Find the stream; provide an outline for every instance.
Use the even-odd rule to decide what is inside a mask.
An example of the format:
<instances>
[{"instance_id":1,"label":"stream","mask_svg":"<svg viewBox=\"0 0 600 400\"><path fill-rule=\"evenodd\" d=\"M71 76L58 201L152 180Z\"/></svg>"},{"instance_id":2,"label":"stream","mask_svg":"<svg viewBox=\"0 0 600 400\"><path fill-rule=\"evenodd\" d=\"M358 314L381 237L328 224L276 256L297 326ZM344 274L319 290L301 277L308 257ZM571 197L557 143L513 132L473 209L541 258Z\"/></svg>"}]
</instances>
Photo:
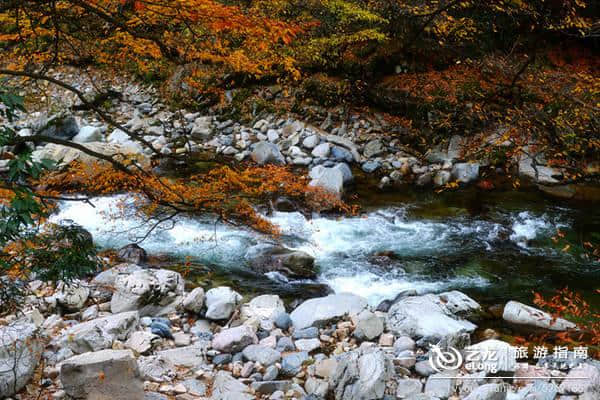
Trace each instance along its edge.
<instances>
[{"instance_id":1,"label":"stream","mask_svg":"<svg viewBox=\"0 0 600 400\"><path fill-rule=\"evenodd\" d=\"M408 190L363 198L363 213L355 217L307 219L298 212L278 212L268 218L280 227L283 233L279 240L287 246L305 251L315 257L319 272L317 282L290 281L275 272L267 276L255 274L247 268L244 256L252 246L274 240L251 231L213 222L209 219L179 218L176 223L156 230L141 244L150 255L163 255L179 264L189 260L194 265L203 265L209 270L212 284L230 284L242 292L278 293L289 298L309 296L316 283L326 284L336 292L352 292L367 298L373 306L405 289L414 289L419 293L458 289L489 305L516 299L530 304L535 290L547 294L566 286L579 291L597 307L600 302L593 295L600 277L600 264L582 257L583 242L600 242L600 209L592 204L573 204L551 200L534 191L501 191L483 192L473 188L457 192L436 194ZM51 221L73 220L91 232L97 245L103 248L117 248L127 244L144 233L143 220L133 212L134 200L126 194L92 199L94 207L82 202L62 203ZM189 279L205 282L206 269L191 270ZM565 235L556 242L552 239L558 229ZM569 244L569 251L562 251Z\"/></svg>"}]
</instances>

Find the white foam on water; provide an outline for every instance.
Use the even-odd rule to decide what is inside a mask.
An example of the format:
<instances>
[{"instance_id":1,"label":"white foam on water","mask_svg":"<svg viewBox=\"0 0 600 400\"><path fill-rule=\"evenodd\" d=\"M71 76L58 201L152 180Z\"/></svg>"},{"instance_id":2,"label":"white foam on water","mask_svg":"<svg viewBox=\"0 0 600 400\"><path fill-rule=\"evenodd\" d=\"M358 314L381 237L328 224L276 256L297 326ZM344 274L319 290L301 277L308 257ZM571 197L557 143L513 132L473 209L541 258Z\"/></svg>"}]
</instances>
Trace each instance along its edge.
<instances>
[{"instance_id":1,"label":"white foam on water","mask_svg":"<svg viewBox=\"0 0 600 400\"><path fill-rule=\"evenodd\" d=\"M348 291L364 296L374 305L384 298L393 298L400 290L413 289L420 293L443 290L453 287L482 287L490 283L482 277L450 277L436 280L415 274L404 274L401 265L390 270L379 270L369 263L368 256L379 251L391 251L401 256L425 259L467 249L490 251L499 242L502 232L511 232L510 240L521 245L545 232L549 232L556 226L546 217L524 212L509 215L507 219L500 222L463 218L451 218L446 221L409 220L402 208L389 208L360 216L334 219L320 217L308 219L298 212L287 213L277 212L268 219L281 228L284 243L290 247L305 251L314 256L321 272L318 280L329 285L337 292ZM264 237L252 231L214 222L210 217L202 219L178 217L171 229L157 229L141 245L151 254L168 254L179 257L190 256L197 260L226 268L242 266L247 249L261 242L272 242L271 238ZM50 218L53 223L67 218L81 225L91 233L99 246L106 248L118 248L144 235L148 227L141 215L135 213L135 199L128 194L91 199L96 208L81 202L62 202L58 213ZM285 277L272 273L269 278L282 282L286 281Z\"/></svg>"}]
</instances>

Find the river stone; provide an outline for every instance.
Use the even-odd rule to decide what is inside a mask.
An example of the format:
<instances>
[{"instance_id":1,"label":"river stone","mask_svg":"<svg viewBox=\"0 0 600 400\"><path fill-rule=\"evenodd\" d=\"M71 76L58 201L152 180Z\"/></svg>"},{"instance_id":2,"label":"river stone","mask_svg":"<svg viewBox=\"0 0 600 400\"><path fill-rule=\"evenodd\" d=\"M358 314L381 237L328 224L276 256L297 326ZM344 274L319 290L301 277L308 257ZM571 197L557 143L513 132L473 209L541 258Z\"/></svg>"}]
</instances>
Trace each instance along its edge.
<instances>
[{"instance_id":1,"label":"river stone","mask_svg":"<svg viewBox=\"0 0 600 400\"><path fill-rule=\"evenodd\" d=\"M264 141L261 141L254 145L254 147L251 153L251 157L253 161L260 165L269 164L269 163L281 165L285 164L285 159L281 152L276 144Z\"/></svg>"},{"instance_id":2,"label":"river stone","mask_svg":"<svg viewBox=\"0 0 600 400\"><path fill-rule=\"evenodd\" d=\"M89 288L81 282L73 282L69 284L62 282L58 285L57 290L53 297L56 299L57 304L61 306L64 310L72 312L82 309L90 294Z\"/></svg>"},{"instance_id":3,"label":"river stone","mask_svg":"<svg viewBox=\"0 0 600 400\"><path fill-rule=\"evenodd\" d=\"M424 393L433 397L441 399L447 399L454 393L456 386L456 379L457 371L443 371L443 372L431 375L428 378L425 385Z\"/></svg>"},{"instance_id":4,"label":"river stone","mask_svg":"<svg viewBox=\"0 0 600 400\"><path fill-rule=\"evenodd\" d=\"M420 296L412 296L401 299L388 310L386 327L398 336L408 336L412 338L421 338L425 337L441 339L450 336L454 336L464 332L473 332L477 326L472 323L460 318L459 315L480 310L479 304L461 292L451 291L437 295L431 294Z\"/></svg>"},{"instance_id":5,"label":"river stone","mask_svg":"<svg viewBox=\"0 0 600 400\"><path fill-rule=\"evenodd\" d=\"M464 400L505 400L507 396L506 389L500 384L496 384L493 383L489 384L485 384L479 387L472 391L469 395L464 398Z\"/></svg>"},{"instance_id":6,"label":"river stone","mask_svg":"<svg viewBox=\"0 0 600 400\"><path fill-rule=\"evenodd\" d=\"M368 310L364 310L352 318L355 328L354 333L353 331L354 336L360 340L366 340L371 341L375 339L380 336L383 332L384 327L382 318L381 318L374 313Z\"/></svg>"},{"instance_id":7,"label":"river stone","mask_svg":"<svg viewBox=\"0 0 600 400\"><path fill-rule=\"evenodd\" d=\"M156 355L164 357L166 359L176 366L182 366L190 368L197 368L205 364L206 364L206 352L210 346L209 342L200 340L189 346L174 348L157 352Z\"/></svg>"},{"instance_id":8,"label":"river stone","mask_svg":"<svg viewBox=\"0 0 600 400\"><path fill-rule=\"evenodd\" d=\"M61 165L67 165L74 161L78 161L84 164L90 164L98 162L106 164L108 161L101 160L78 149L53 143L49 143L43 147L35 150L32 154L32 159L38 162L44 159L49 159ZM150 164L149 159L141 152L139 148L127 144L123 144L99 142L90 142L83 145L89 150L107 156L115 156L116 159L122 159L124 156L136 159L144 168Z\"/></svg>"},{"instance_id":9,"label":"river stone","mask_svg":"<svg viewBox=\"0 0 600 400\"><path fill-rule=\"evenodd\" d=\"M303 140L302 144L305 148L309 149L313 149L315 147L319 144L320 139L318 135L315 134L313 135L308 136Z\"/></svg>"},{"instance_id":10,"label":"river stone","mask_svg":"<svg viewBox=\"0 0 600 400\"><path fill-rule=\"evenodd\" d=\"M234 328L225 329L215 335L212 341L212 346L213 348L222 352L229 353L237 352L242 350L249 345L258 343L258 339L252 327L246 325L242 325Z\"/></svg>"},{"instance_id":11,"label":"river stone","mask_svg":"<svg viewBox=\"0 0 600 400\"><path fill-rule=\"evenodd\" d=\"M272 272L279 272L291 278L314 278L316 274L314 266L314 258L308 254L302 251L288 249L282 246L265 244L258 244L248 249L245 255L245 259L249 262L254 271L265 273Z\"/></svg>"},{"instance_id":12,"label":"river stone","mask_svg":"<svg viewBox=\"0 0 600 400\"><path fill-rule=\"evenodd\" d=\"M286 312L282 312L276 316L273 322L276 327L281 329L285 331L289 329L292 325L292 321L289 314Z\"/></svg>"},{"instance_id":13,"label":"river stone","mask_svg":"<svg viewBox=\"0 0 600 400\"><path fill-rule=\"evenodd\" d=\"M385 147L381 141L382 140L376 139L367 143L364 148L363 153L364 157L368 159L376 156L384 152L385 151Z\"/></svg>"},{"instance_id":14,"label":"river stone","mask_svg":"<svg viewBox=\"0 0 600 400\"><path fill-rule=\"evenodd\" d=\"M272 330L274 327L274 320L280 315L285 314L285 308L282 300L276 295L262 295L252 299L249 303L242 305L240 318L242 321L253 320L259 321L261 329L268 331Z\"/></svg>"},{"instance_id":15,"label":"river stone","mask_svg":"<svg viewBox=\"0 0 600 400\"><path fill-rule=\"evenodd\" d=\"M489 339L465 348L466 353L476 354L482 360L475 363L477 368L473 368L476 370L493 371L494 369L498 371L514 372L517 368L517 358L516 347L502 341L494 339Z\"/></svg>"},{"instance_id":16,"label":"river stone","mask_svg":"<svg viewBox=\"0 0 600 400\"><path fill-rule=\"evenodd\" d=\"M160 383L166 382L170 382L177 376L175 365L170 360L165 357L157 355L147 356L147 357L142 356L137 359L139 372L142 379Z\"/></svg>"},{"instance_id":17,"label":"river stone","mask_svg":"<svg viewBox=\"0 0 600 400\"><path fill-rule=\"evenodd\" d=\"M137 327L139 320L139 315L137 311L132 311L111 315L77 324L66 330L57 340L60 347L68 347L74 354L79 354L92 351L96 351L111 348L115 340L125 341L131 332Z\"/></svg>"},{"instance_id":18,"label":"river stone","mask_svg":"<svg viewBox=\"0 0 600 400\"><path fill-rule=\"evenodd\" d=\"M421 393L423 386L419 379L401 379L397 381L396 397L400 399L411 399L413 395Z\"/></svg>"},{"instance_id":19,"label":"river stone","mask_svg":"<svg viewBox=\"0 0 600 400\"><path fill-rule=\"evenodd\" d=\"M123 261L137 265L146 263L148 259L146 251L141 247L135 243L131 243L120 248L117 252L117 257Z\"/></svg>"},{"instance_id":20,"label":"river stone","mask_svg":"<svg viewBox=\"0 0 600 400\"><path fill-rule=\"evenodd\" d=\"M336 366L329 380L330 386L333 390L334 396L336 400L363 400L380 399L384 397L386 382L393 377L393 366L391 361L387 357L384 352L375 347L351 351L336 357Z\"/></svg>"},{"instance_id":21,"label":"river stone","mask_svg":"<svg viewBox=\"0 0 600 400\"><path fill-rule=\"evenodd\" d=\"M136 271L129 275L117 277L115 284L116 290L111 300L111 312L116 313L135 310L139 311L140 316L152 315L153 316L165 315L176 310L180 307L183 300L184 286L184 281L181 275L174 271L162 269L156 270L147 270Z\"/></svg>"},{"instance_id":22,"label":"river stone","mask_svg":"<svg viewBox=\"0 0 600 400\"><path fill-rule=\"evenodd\" d=\"M504 306L503 319L514 324L532 326L557 331L562 331L575 328L576 324L561 318L555 318L551 315L543 311L516 301L510 301Z\"/></svg>"},{"instance_id":23,"label":"river stone","mask_svg":"<svg viewBox=\"0 0 600 400\"><path fill-rule=\"evenodd\" d=\"M205 294L204 289L200 287L196 287L198 288L193 289L190 293L186 295L183 301L183 305L184 309L192 313L198 314L201 311L204 304Z\"/></svg>"},{"instance_id":24,"label":"river stone","mask_svg":"<svg viewBox=\"0 0 600 400\"><path fill-rule=\"evenodd\" d=\"M206 292L205 302L207 307L206 318L213 320L222 320L230 318L230 317L237 306L242 299L242 296L228 287L222 286L211 289Z\"/></svg>"},{"instance_id":25,"label":"river stone","mask_svg":"<svg viewBox=\"0 0 600 400\"><path fill-rule=\"evenodd\" d=\"M587 392L591 392L593 391L596 396L600 396L600 372L597 367L587 363L583 363L579 367L571 369L568 374L559 387L559 393L564 394L576 394L581 395Z\"/></svg>"},{"instance_id":26,"label":"river stone","mask_svg":"<svg viewBox=\"0 0 600 400\"><path fill-rule=\"evenodd\" d=\"M459 182L469 183L478 179L479 175L479 163L458 163L453 166L452 171L452 177Z\"/></svg>"},{"instance_id":27,"label":"river stone","mask_svg":"<svg viewBox=\"0 0 600 400\"><path fill-rule=\"evenodd\" d=\"M251 361L257 362L264 366L269 366L281 360L281 353L278 351L266 346L260 345L250 345L243 349L243 355L246 360Z\"/></svg>"},{"instance_id":28,"label":"river stone","mask_svg":"<svg viewBox=\"0 0 600 400\"><path fill-rule=\"evenodd\" d=\"M276 392L280 392L284 395L288 393L293 394L289 397L296 398L303 398L307 393L297 384L291 381L280 380L278 381L272 381L254 382L251 386L253 390L260 394L265 395L275 394ZM273 397L276 398L281 398L284 396Z\"/></svg>"},{"instance_id":29,"label":"river stone","mask_svg":"<svg viewBox=\"0 0 600 400\"><path fill-rule=\"evenodd\" d=\"M344 183L344 175L343 171L336 167L329 168L319 165L311 169L309 175L311 179L309 186L321 188L338 196L342 194Z\"/></svg>"},{"instance_id":30,"label":"river stone","mask_svg":"<svg viewBox=\"0 0 600 400\"><path fill-rule=\"evenodd\" d=\"M298 339L310 339L317 338L319 335L319 329L316 327L309 327L307 328L294 330L293 334L292 335L293 339L297 340Z\"/></svg>"},{"instance_id":31,"label":"river stone","mask_svg":"<svg viewBox=\"0 0 600 400\"><path fill-rule=\"evenodd\" d=\"M450 181L451 174L449 171L441 170L435 174L433 178L433 182L435 186L442 186L446 184Z\"/></svg>"},{"instance_id":32,"label":"river stone","mask_svg":"<svg viewBox=\"0 0 600 400\"><path fill-rule=\"evenodd\" d=\"M290 315L295 329L301 329L312 326L321 327L328 323L342 318L347 315L351 316L359 313L368 308L368 302L362 297L349 293L340 293L318 298L310 299L305 301L296 308Z\"/></svg>"},{"instance_id":33,"label":"river stone","mask_svg":"<svg viewBox=\"0 0 600 400\"><path fill-rule=\"evenodd\" d=\"M349 166L344 162L340 162L333 167L334 169L338 169L342 172L343 176L343 181L344 185L353 181L354 178L351 170Z\"/></svg>"},{"instance_id":34,"label":"river stone","mask_svg":"<svg viewBox=\"0 0 600 400\"><path fill-rule=\"evenodd\" d=\"M60 379L65 392L70 396L77 399L124 399L144 400L143 382L140 378L136 361L131 350L102 350L102 351L86 353L72 357L61 364L60 373Z\"/></svg>"},{"instance_id":35,"label":"river stone","mask_svg":"<svg viewBox=\"0 0 600 400\"><path fill-rule=\"evenodd\" d=\"M79 132L79 127L76 120L72 115L64 114L56 114L49 117L45 116L35 123L34 129L37 135L41 135L63 140L70 140L76 136Z\"/></svg>"},{"instance_id":36,"label":"river stone","mask_svg":"<svg viewBox=\"0 0 600 400\"><path fill-rule=\"evenodd\" d=\"M321 347L321 343L319 339L300 339L295 341L295 346L298 350L302 351L311 352Z\"/></svg>"},{"instance_id":37,"label":"river stone","mask_svg":"<svg viewBox=\"0 0 600 400\"><path fill-rule=\"evenodd\" d=\"M528 146L525 146L522 150L522 154L520 154L518 163L519 175L527 178L537 183L544 185L551 185L561 183L558 178L562 177L562 173L560 170L550 167L538 164L535 156L528 154L530 150Z\"/></svg>"},{"instance_id":38,"label":"river stone","mask_svg":"<svg viewBox=\"0 0 600 400\"><path fill-rule=\"evenodd\" d=\"M296 348L293 341L290 337L286 336L282 336L277 342L276 349L281 352L291 351L295 351L297 349Z\"/></svg>"},{"instance_id":39,"label":"river stone","mask_svg":"<svg viewBox=\"0 0 600 400\"><path fill-rule=\"evenodd\" d=\"M160 338L159 336L150 332L146 331L137 331L132 333L125 343L124 345L138 354L145 354L149 352Z\"/></svg>"},{"instance_id":40,"label":"river stone","mask_svg":"<svg viewBox=\"0 0 600 400\"><path fill-rule=\"evenodd\" d=\"M311 154L313 157L322 158L327 158L329 154L331 145L329 143L325 142L318 145L312 150Z\"/></svg>"},{"instance_id":41,"label":"river stone","mask_svg":"<svg viewBox=\"0 0 600 400\"><path fill-rule=\"evenodd\" d=\"M18 321L10 325L0 327L0 398L6 398L20 391L27 383L31 379L38 364L43 351L44 345L38 334L38 330L35 324Z\"/></svg>"},{"instance_id":42,"label":"river stone","mask_svg":"<svg viewBox=\"0 0 600 400\"><path fill-rule=\"evenodd\" d=\"M281 363L281 373L288 377L293 377L297 375L301 370L303 365L309 358L309 354L305 351L291 353L284 356Z\"/></svg>"},{"instance_id":43,"label":"river stone","mask_svg":"<svg viewBox=\"0 0 600 400\"><path fill-rule=\"evenodd\" d=\"M349 150L355 162L359 162L361 157L357 149L355 144L350 140L346 138L340 136L334 135L326 135L325 138L328 142L344 147ZM344 160L349 162L353 160Z\"/></svg>"},{"instance_id":44,"label":"river stone","mask_svg":"<svg viewBox=\"0 0 600 400\"><path fill-rule=\"evenodd\" d=\"M91 126L82 126L79 131L72 139L73 142L79 143L98 142L102 140L102 131L99 127Z\"/></svg>"},{"instance_id":45,"label":"river stone","mask_svg":"<svg viewBox=\"0 0 600 400\"><path fill-rule=\"evenodd\" d=\"M216 375L213 383L211 400L254 400L255 398L250 392L248 387L233 377L228 373L224 371L219 371Z\"/></svg>"}]
</instances>

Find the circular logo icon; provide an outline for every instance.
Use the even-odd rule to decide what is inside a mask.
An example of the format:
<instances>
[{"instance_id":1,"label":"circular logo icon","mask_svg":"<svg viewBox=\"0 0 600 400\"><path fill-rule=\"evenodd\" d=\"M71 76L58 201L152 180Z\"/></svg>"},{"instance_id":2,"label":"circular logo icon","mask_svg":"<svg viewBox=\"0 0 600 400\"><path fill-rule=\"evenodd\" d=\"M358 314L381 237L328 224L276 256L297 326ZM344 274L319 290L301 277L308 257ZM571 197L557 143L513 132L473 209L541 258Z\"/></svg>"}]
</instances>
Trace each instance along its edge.
<instances>
[{"instance_id":1,"label":"circular logo icon","mask_svg":"<svg viewBox=\"0 0 600 400\"><path fill-rule=\"evenodd\" d=\"M457 348L449 347L447 351L442 350L439 346L435 345L431 345L429 360L430 365L435 371L439 372L459 369L463 362L463 357L459 350L455 349Z\"/></svg>"}]
</instances>

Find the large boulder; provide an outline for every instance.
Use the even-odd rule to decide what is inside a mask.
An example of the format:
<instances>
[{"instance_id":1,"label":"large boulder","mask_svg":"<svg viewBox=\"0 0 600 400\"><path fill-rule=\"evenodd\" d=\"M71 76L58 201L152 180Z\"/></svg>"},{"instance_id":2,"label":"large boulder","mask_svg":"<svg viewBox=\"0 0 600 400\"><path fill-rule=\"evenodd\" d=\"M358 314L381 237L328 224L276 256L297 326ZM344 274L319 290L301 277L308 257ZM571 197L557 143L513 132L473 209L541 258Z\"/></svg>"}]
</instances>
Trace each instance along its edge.
<instances>
[{"instance_id":1,"label":"large boulder","mask_svg":"<svg viewBox=\"0 0 600 400\"><path fill-rule=\"evenodd\" d=\"M341 293L319 298L309 299L298 306L290 315L293 325L296 330L312 326L320 327L329 322L340 319L345 316L350 316L358 314L369 307L367 302L363 297L348 293Z\"/></svg>"},{"instance_id":2,"label":"large boulder","mask_svg":"<svg viewBox=\"0 0 600 400\"><path fill-rule=\"evenodd\" d=\"M457 290L439 294L428 294L421 296L412 296L403 298L391 306L387 315L387 328L398 336L409 336L413 338L435 338L440 339L466 332L471 332L476 329L476 325L459 317L480 310L480 305L472 299Z\"/></svg>"},{"instance_id":3,"label":"large boulder","mask_svg":"<svg viewBox=\"0 0 600 400\"><path fill-rule=\"evenodd\" d=\"M117 257L125 262L136 264L142 264L146 263L148 259L146 251L141 247L135 243L131 243L121 248L117 252Z\"/></svg>"},{"instance_id":4,"label":"large boulder","mask_svg":"<svg viewBox=\"0 0 600 400\"><path fill-rule=\"evenodd\" d=\"M139 315L137 311L131 311L99 318L89 321L74 325L65 331L57 340L59 347L67 347L74 353L78 354L111 348L115 339L116 340L126 341L130 333L134 331L138 324L139 320Z\"/></svg>"},{"instance_id":5,"label":"large boulder","mask_svg":"<svg viewBox=\"0 0 600 400\"><path fill-rule=\"evenodd\" d=\"M469 183L478 179L479 177L479 163L458 163L453 166L452 171L452 177L459 182Z\"/></svg>"},{"instance_id":6,"label":"large boulder","mask_svg":"<svg viewBox=\"0 0 600 400\"><path fill-rule=\"evenodd\" d=\"M318 187L337 196L342 196L345 178L344 173L342 169L333 167L329 168L318 165L310 170L309 175L311 179L308 186Z\"/></svg>"},{"instance_id":7,"label":"large boulder","mask_svg":"<svg viewBox=\"0 0 600 400\"><path fill-rule=\"evenodd\" d=\"M500 371L513 372L518 368L517 359L517 348L505 342L494 339L489 339L465 348L466 354L472 354L477 356L479 361L474 364L474 370L480 370L492 372Z\"/></svg>"},{"instance_id":8,"label":"large boulder","mask_svg":"<svg viewBox=\"0 0 600 400\"><path fill-rule=\"evenodd\" d=\"M255 271L264 273L271 272L279 272L289 277L296 278L313 278L317 275L314 266L314 258L308 254L302 251L288 249L284 247L265 244L259 244L248 249L245 255L245 257Z\"/></svg>"},{"instance_id":9,"label":"large boulder","mask_svg":"<svg viewBox=\"0 0 600 400\"><path fill-rule=\"evenodd\" d=\"M184 288L184 281L181 275L174 271L160 269L158 270L139 270L127 275L117 277L115 284L115 292L111 300L111 311L114 313L119 313L127 311L138 310L141 316L150 315L154 316L167 314L175 310L180 307L183 300Z\"/></svg>"},{"instance_id":10,"label":"large boulder","mask_svg":"<svg viewBox=\"0 0 600 400\"><path fill-rule=\"evenodd\" d=\"M60 282L53 297L54 297L58 305L68 312L73 312L82 309L90 294L90 291L86 284L82 282L74 282L70 283Z\"/></svg>"},{"instance_id":11,"label":"large boulder","mask_svg":"<svg viewBox=\"0 0 600 400\"><path fill-rule=\"evenodd\" d=\"M31 323L17 322L11 325L0 327L0 398L4 398L9 397L22 389L32 377L40 359L44 346L42 341L39 337L37 327Z\"/></svg>"},{"instance_id":12,"label":"large boulder","mask_svg":"<svg viewBox=\"0 0 600 400\"><path fill-rule=\"evenodd\" d=\"M262 329L269 331L274 328L274 322L277 317L285 313L285 309L283 301L276 295L261 295L253 299L248 303L244 304L241 308L241 314L240 319L243 321L258 321Z\"/></svg>"},{"instance_id":13,"label":"large boulder","mask_svg":"<svg viewBox=\"0 0 600 400\"><path fill-rule=\"evenodd\" d=\"M36 162L45 159L51 160L62 165L66 165L74 161L78 161L84 164L90 164L95 162L106 163L107 161L100 159L81 150L66 146L50 143L32 153L32 157ZM90 142L83 145L86 149L92 152L100 154L104 156L116 156L117 159L125 157L135 159L141 166L145 167L150 164L149 159L136 147L116 143L94 142Z\"/></svg>"},{"instance_id":14,"label":"large boulder","mask_svg":"<svg viewBox=\"0 0 600 400\"><path fill-rule=\"evenodd\" d=\"M558 184L562 178L562 172L557 169L543 165L543 161L538 159L544 157L539 157L536 155L530 154L530 148L526 145L523 149L518 161L518 165L519 175L527 178L537 183L548 185Z\"/></svg>"},{"instance_id":15,"label":"large boulder","mask_svg":"<svg viewBox=\"0 0 600 400\"><path fill-rule=\"evenodd\" d=\"M60 379L66 393L76 399L115 400L144 400L143 383L139 376L138 367L132 352L128 350L103 350L96 352L91 352L75 356L63 362L60 368Z\"/></svg>"},{"instance_id":16,"label":"large boulder","mask_svg":"<svg viewBox=\"0 0 600 400\"><path fill-rule=\"evenodd\" d=\"M393 365L391 361L382 350L376 347L371 347L348 352L336 357L337 363L333 372L329 379L330 387L334 388L333 389L335 400L363 400L380 399L384 397L386 385L386 382L393 377Z\"/></svg>"},{"instance_id":17,"label":"large boulder","mask_svg":"<svg viewBox=\"0 0 600 400\"><path fill-rule=\"evenodd\" d=\"M276 144L264 141L256 143L251 153L251 157L253 161L260 165L269 164L276 164L281 165L285 164L285 159L281 152Z\"/></svg>"},{"instance_id":18,"label":"large boulder","mask_svg":"<svg viewBox=\"0 0 600 400\"><path fill-rule=\"evenodd\" d=\"M213 320L222 320L230 318L230 317L242 299L242 296L228 287L223 286L210 289L206 292L205 301L207 309L206 314L206 318Z\"/></svg>"},{"instance_id":19,"label":"large boulder","mask_svg":"<svg viewBox=\"0 0 600 400\"><path fill-rule=\"evenodd\" d=\"M504 306L503 319L509 322L519 325L524 325L558 331L563 331L569 329L573 329L577 326L571 322L561 318L555 318L551 315L543 311L516 301L510 301Z\"/></svg>"},{"instance_id":20,"label":"large boulder","mask_svg":"<svg viewBox=\"0 0 600 400\"><path fill-rule=\"evenodd\" d=\"M64 114L57 114L49 117L43 116L36 124L34 130L36 134L62 140L69 140L76 136L79 132L79 127L77 121L72 115Z\"/></svg>"}]
</instances>

